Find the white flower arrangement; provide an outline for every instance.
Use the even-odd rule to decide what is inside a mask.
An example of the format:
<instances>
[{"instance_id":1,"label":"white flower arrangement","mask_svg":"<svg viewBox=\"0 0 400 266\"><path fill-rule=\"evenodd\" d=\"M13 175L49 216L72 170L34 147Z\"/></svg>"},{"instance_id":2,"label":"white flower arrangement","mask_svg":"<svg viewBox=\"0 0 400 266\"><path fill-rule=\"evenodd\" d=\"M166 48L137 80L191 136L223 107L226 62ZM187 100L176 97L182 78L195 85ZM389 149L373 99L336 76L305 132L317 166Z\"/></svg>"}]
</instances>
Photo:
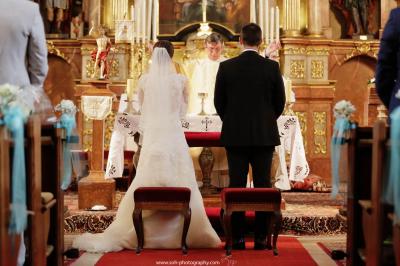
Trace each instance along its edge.
<instances>
[{"instance_id":1,"label":"white flower arrangement","mask_svg":"<svg viewBox=\"0 0 400 266\"><path fill-rule=\"evenodd\" d=\"M6 83L7 84L0 85L0 112L4 113L6 109L11 107L14 106L19 106L26 118L32 112L34 108L33 104L29 104L29 99L26 99L25 90L30 88L23 88L13 85Z\"/></svg>"},{"instance_id":2,"label":"white flower arrangement","mask_svg":"<svg viewBox=\"0 0 400 266\"><path fill-rule=\"evenodd\" d=\"M55 106L54 110L57 111L59 111L64 114L64 113L73 115L74 116L78 110L77 109L77 108L73 102L74 101L68 100L62 100L59 104Z\"/></svg>"},{"instance_id":3,"label":"white flower arrangement","mask_svg":"<svg viewBox=\"0 0 400 266\"><path fill-rule=\"evenodd\" d=\"M356 109L353 104L350 101L342 100L338 102L337 102L334 107L334 116L337 118L347 118L353 113L357 110Z\"/></svg>"},{"instance_id":4,"label":"white flower arrangement","mask_svg":"<svg viewBox=\"0 0 400 266\"><path fill-rule=\"evenodd\" d=\"M3 108L4 108L13 102L16 101L19 88L16 86L15 86L8 84L4 84L0 86L0 107Z\"/></svg>"}]
</instances>

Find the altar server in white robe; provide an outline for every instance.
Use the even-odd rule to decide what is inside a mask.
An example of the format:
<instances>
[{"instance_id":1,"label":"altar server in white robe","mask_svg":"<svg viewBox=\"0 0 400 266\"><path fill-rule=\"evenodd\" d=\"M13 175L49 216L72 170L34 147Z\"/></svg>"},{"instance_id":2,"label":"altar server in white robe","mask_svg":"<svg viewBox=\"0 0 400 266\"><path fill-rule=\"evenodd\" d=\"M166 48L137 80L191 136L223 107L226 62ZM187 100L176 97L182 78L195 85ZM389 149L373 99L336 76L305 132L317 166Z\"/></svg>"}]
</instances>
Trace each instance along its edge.
<instances>
[{"instance_id":1,"label":"altar server in white robe","mask_svg":"<svg viewBox=\"0 0 400 266\"><path fill-rule=\"evenodd\" d=\"M204 105L204 111L209 115L215 115L216 111L214 105L214 89L216 76L220 62L227 60L222 54L223 48L223 38L217 33L213 33L207 37L205 41L205 49L207 54L206 58L198 60L195 65L190 80L192 89L190 92L189 97L188 114L199 114L201 111L201 98L197 95L200 93L206 93L207 95ZM215 159L211 180L211 185L218 187L227 187L229 184L229 178L227 174L227 162L225 150L222 148L211 148ZM200 168L198 161L198 158L203 148L191 148L190 150L197 173L199 172Z\"/></svg>"}]
</instances>

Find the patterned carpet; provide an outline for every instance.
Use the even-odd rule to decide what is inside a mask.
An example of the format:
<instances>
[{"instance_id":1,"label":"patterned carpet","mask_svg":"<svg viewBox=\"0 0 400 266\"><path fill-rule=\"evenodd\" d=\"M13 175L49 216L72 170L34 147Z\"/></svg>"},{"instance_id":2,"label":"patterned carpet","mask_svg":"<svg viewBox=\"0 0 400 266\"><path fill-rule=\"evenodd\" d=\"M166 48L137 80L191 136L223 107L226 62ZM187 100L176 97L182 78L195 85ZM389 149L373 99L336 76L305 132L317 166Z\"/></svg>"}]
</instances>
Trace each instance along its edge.
<instances>
[{"instance_id":1,"label":"patterned carpet","mask_svg":"<svg viewBox=\"0 0 400 266\"><path fill-rule=\"evenodd\" d=\"M286 234L303 235L323 235L342 234L346 232L346 226L345 221L337 217L338 209L341 204L342 200L331 200L329 193L322 193L308 192L296 193L290 192L282 194L286 202L283 212L283 220L282 233ZM65 205L69 208L65 215L64 228L65 233L71 234L87 232L96 233L104 231L114 219L116 209L112 210L99 212L78 210L77 197L76 193L70 193L65 196ZM215 196L203 199L206 207L217 207L220 205L219 198ZM119 203L124 193L116 192L116 202Z\"/></svg>"}]
</instances>

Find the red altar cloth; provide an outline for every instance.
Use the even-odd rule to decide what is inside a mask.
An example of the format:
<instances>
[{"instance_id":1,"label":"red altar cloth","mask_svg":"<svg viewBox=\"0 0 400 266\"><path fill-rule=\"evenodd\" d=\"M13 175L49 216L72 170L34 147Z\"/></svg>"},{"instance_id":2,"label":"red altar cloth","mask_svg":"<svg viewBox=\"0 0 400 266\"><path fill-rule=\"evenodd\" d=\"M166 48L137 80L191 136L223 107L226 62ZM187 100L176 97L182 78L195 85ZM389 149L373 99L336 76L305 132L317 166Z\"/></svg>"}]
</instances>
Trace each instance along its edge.
<instances>
[{"instance_id":1,"label":"red altar cloth","mask_svg":"<svg viewBox=\"0 0 400 266\"><path fill-rule=\"evenodd\" d=\"M220 142L220 137L221 133L219 132L184 132L189 147L222 147L222 145Z\"/></svg>"}]
</instances>

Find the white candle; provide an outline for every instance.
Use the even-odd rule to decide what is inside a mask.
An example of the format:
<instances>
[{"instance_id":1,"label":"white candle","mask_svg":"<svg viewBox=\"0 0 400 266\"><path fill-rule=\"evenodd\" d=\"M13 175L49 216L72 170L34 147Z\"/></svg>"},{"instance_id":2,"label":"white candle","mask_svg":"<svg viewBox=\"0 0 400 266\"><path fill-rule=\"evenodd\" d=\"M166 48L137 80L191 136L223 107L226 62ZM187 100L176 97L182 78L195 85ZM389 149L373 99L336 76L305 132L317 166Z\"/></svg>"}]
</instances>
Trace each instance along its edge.
<instances>
[{"instance_id":1,"label":"white candle","mask_svg":"<svg viewBox=\"0 0 400 266\"><path fill-rule=\"evenodd\" d=\"M139 35L140 29L140 20L139 22L140 7L139 2L136 3L135 14L135 38L138 43L140 42L140 33Z\"/></svg>"},{"instance_id":2,"label":"white candle","mask_svg":"<svg viewBox=\"0 0 400 266\"><path fill-rule=\"evenodd\" d=\"M256 23L256 13L255 0L251 0L250 5L250 22L252 23Z\"/></svg>"},{"instance_id":3,"label":"white candle","mask_svg":"<svg viewBox=\"0 0 400 266\"><path fill-rule=\"evenodd\" d=\"M147 15L147 22L146 35L146 39L149 40L151 39L151 34L152 16L153 4L153 0L149 0L148 10Z\"/></svg>"},{"instance_id":4,"label":"white candle","mask_svg":"<svg viewBox=\"0 0 400 266\"><path fill-rule=\"evenodd\" d=\"M272 43L274 39L274 28L275 30L274 26L275 18L274 14L275 10L272 6L270 10L271 15L270 20L270 36L269 38L271 42Z\"/></svg>"},{"instance_id":5,"label":"white candle","mask_svg":"<svg viewBox=\"0 0 400 266\"><path fill-rule=\"evenodd\" d=\"M267 46L270 42L269 37L269 0L265 0L265 6L264 10L265 14L264 24L265 24L264 28L265 32L265 42Z\"/></svg>"},{"instance_id":6,"label":"white candle","mask_svg":"<svg viewBox=\"0 0 400 266\"><path fill-rule=\"evenodd\" d=\"M153 34L152 38L153 42L156 42L157 36L157 25L158 9L158 0L154 0L154 6L153 15L153 19L152 36Z\"/></svg>"},{"instance_id":7,"label":"white candle","mask_svg":"<svg viewBox=\"0 0 400 266\"><path fill-rule=\"evenodd\" d=\"M135 6L131 5L130 20L134 20L134 7Z\"/></svg>"},{"instance_id":8,"label":"white candle","mask_svg":"<svg viewBox=\"0 0 400 266\"><path fill-rule=\"evenodd\" d=\"M144 0L142 0L142 9L141 24L142 28L141 29L142 43L145 43L146 31L146 1Z\"/></svg>"},{"instance_id":9,"label":"white candle","mask_svg":"<svg viewBox=\"0 0 400 266\"><path fill-rule=\"evenodd\" d=\"M280 7L276 6L276 33L275 38L276 36L276 42L278 43L280 38L279 27L280 29L279 20L279 8Z\"/></svg>"},{"instance_id":10,"label":"white candle","mask_svg":"<svg viewBox=\"0 0 400 266\"><path fill-rule=\"evenodd\" d=\"M259 23L258 23L260 27L262 32L264 32L265 31L264 26L264 16L263 12L264 8L264 3L263 5L264 1L263 0L259 0Z\"/></svg>"},{"instance_id":11,"label":"white candle","mask_svg":"<svg viewBox=\"0 0 400 266\"><path fill-rule=\"evenodd\" d=\"M207 0L203 0L202 3L202 14L203 22L206 22L206 16L207 4Z\"/></svg>"}]
</instances>

